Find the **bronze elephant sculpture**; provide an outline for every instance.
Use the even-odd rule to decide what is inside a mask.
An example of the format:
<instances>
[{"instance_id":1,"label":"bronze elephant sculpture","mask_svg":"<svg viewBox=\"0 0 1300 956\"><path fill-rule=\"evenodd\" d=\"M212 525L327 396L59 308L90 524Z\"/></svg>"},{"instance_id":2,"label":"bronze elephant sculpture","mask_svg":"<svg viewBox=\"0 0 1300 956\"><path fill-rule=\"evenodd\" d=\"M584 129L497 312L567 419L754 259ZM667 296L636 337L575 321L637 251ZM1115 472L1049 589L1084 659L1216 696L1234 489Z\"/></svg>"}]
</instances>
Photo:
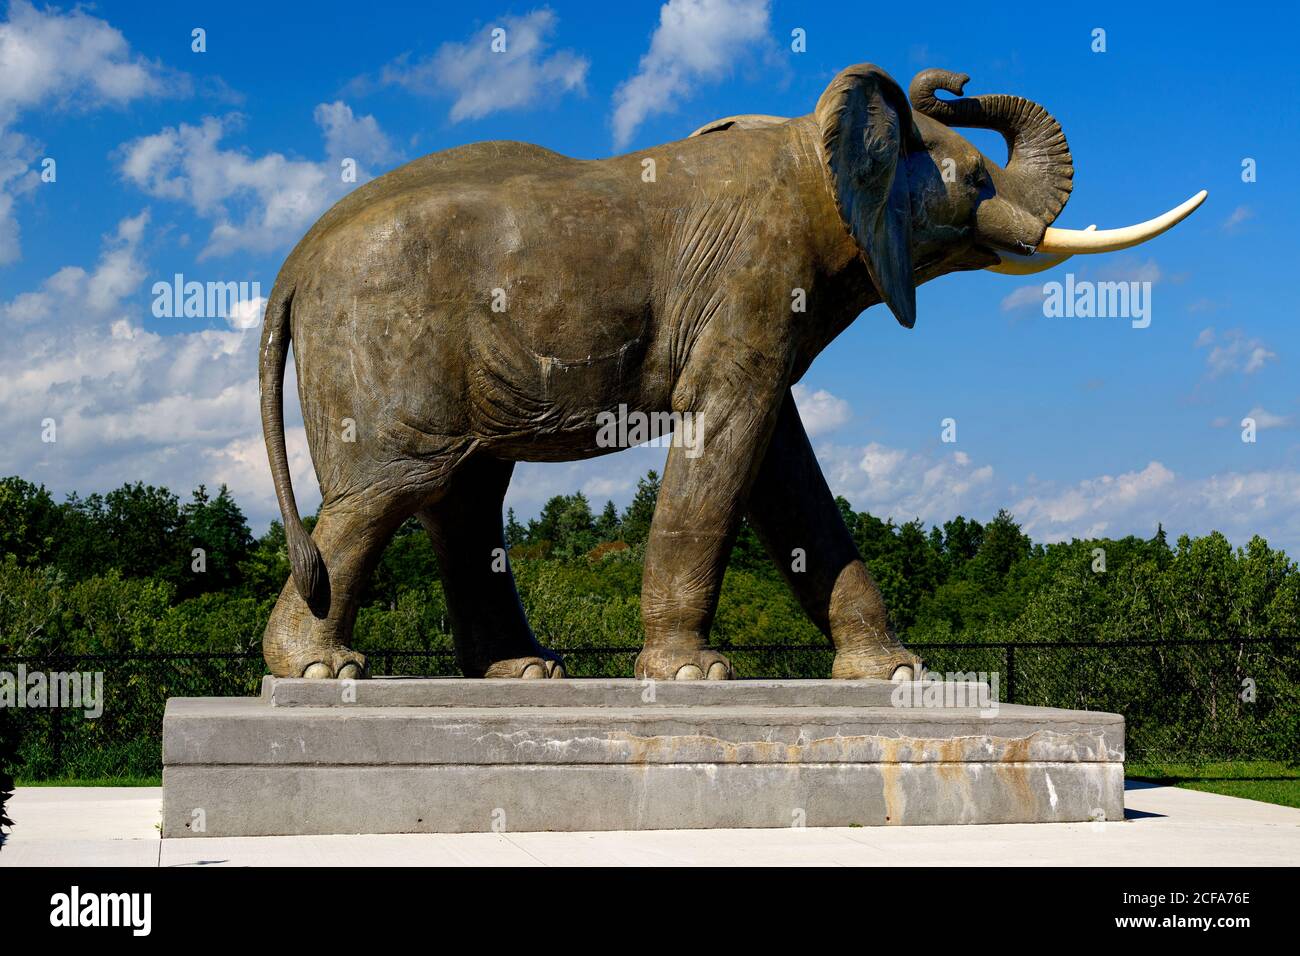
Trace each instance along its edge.
<instances>
[{"instance_id":1,"label":"bronze elephant sculpture","mask_svg":"<svg viewBox=\"0 0 1300 956\"><path fill-rule=\"evenodd\" d=\"M1060 126L1042 107L1016 96L939 99L936 89L961 94L966 77L933 69L916 76L908 97L883 70L867 63L842 70L806 117L729 117L675 142L604 160L581 161L517 141L480 143L425 156L361 186L325 213L287 258L269 298L260 351L261 413L293 571L264 632L264 657L276 676L364 677L365 657L347 647L365 580L395 529L412 514L425 525L439 560L460 668L469 677L563 677L562 660L534 640L503 555L502 502L516 461L570 461L614 451L598 440L599 418L615 409L678 413L699 423L700 448L671 447L646 549L641 607L646 641L634 668L639 678L730 678L731 664L706 644L728 555L742 515L749 519L810 617L835 645L833 677L903 679L922 665L891 633L881 597L850 537L808 442L790 391L819 353L864 310L883 301L906 328L915 322L915 286L945 273L986 268L1023 274L1053 265L1069 254L1120 249L1159 234L1193 211L1203 194L1156 220L1126 229L1091 232L1050 228L1072 190L1072 159ZM284 447L282 382L291 341L308 441L324 499L311 536L297 512ZM1009 159L1001 168L952 130L961 126L998 130L1008 143ZM788 570L796 547L807 556L804 571Z\"/></svg>"}]
</instances>

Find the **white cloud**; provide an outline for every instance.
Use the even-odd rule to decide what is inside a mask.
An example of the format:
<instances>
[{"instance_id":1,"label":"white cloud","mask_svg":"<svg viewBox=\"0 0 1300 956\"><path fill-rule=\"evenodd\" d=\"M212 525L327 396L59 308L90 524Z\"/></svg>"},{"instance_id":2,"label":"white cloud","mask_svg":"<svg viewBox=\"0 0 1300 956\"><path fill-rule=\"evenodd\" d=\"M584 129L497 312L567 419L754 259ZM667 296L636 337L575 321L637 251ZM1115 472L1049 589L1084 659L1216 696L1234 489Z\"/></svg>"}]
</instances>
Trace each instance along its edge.
<instances>
[{"instance_id":1,"label":"white cloud","mask_svg":"<svg viewBox=\"0 0 1300 956\"><path fill-rule=\"evenodd\" d=\"M805 430L810 437L831 431L847 423L852 417L851 407L848 402L823 389L812 391L802 384L796 384L792 391Z\"/></svg>"},{"instance_id":2,"label":"white cloud","mask_svg":"<svg viewBox=\"0 0 1300 956\"><path fill-rule=\"evenodd\" d=\"M1152 461L1141 471L1121 474L1117 476L1103 475L1081 481L1073 486L1058 490L1051 486L1044 487L1042 494L1032 494L1015 503L1011 509L1026 532L1041 540L1054 541L1072 537L1089 537L1108 534L1116 514L1131 510L1135 504L1144 501L1151 503L1164 500L1163 493L1174 480L1174 474L1161 463Z\"/></svg>"},{"instance_id":3,"label":"white cloud","mask_svg":"<svg viewBox=\"0 0 1300 956\"><path fill-rule=\"evenodd\" d=\"M1217 529L1239 546L1256 533L1294 554L1300 547L1300 471L1286 469L1228 472L1201 477L1179 475L1158 460L1124 473L1097 475L1073 482L1029 480L1023 484L996 479L992 466L978 465L964 452L918 452L872 443L864 447L829 446L818 448L818 456L833 493L846 497L857 510L901 522L918 517L927 524L939 524L959 514L985 521L1005 507L1035 541L1053 542L1101 536L1152 535L1161 522L1169 533L1203 535ZM1284 427L1272 416L1270 427Z\"/></svg>"},{"instance_id":4,"label":"white cloud","mask_svg":"<svg viewBox=\"0 0 1300 956\"><path fill-rule=\"evenodd\" d=\"M1251 207L1243 205L1239 205L1233 211L1222 223L1223 230L1231 233L1237 231L1241 225L1254 217L1255 213Z\"/></svg>"},{"instance_id":5,"label":"white cloud","mask_svg":"<svg viewBox=\"0 0 1300 956\"><path fill-rule=\"evenodd\" d=\"M589 61L567 49L550 52L549 38L559 21L551 10L543 8L521 17L504 15L481 29L463 43L444 42L432 56L413 62L405 55L382 68L377 80L362 78L353 85L363 91L372 86L397 86L419 95L455 97L449 116L452 122L481 118L494 112L525 107L542 100L553 100L569 92L584 93ZM493 30L504 30L504 50L493 50Z\"/></svg>"},{"instance_id":6,"label":"white cloud","mask_svg":"<svg viewBox=\"0 0 1300 956\"><path fill-rule=\"evenodd\" d=\"M700 82L715 82L725 77L737 62L749 50L769 41L769 0L670 0L661 7L659 24L651 39L649 51L641 57L638 72L618 87L614 96L615 107L612 119L615 147L622 148L628 144L639 126L651 115L675 110L679 101L689 97Z\"/></svg>"},{"instance_id":7,"label":"white cloud","mask_svg":"<svg viewBox=\"0 0 1300 956\"><path fill-rule=\"evenodd\" d=\"M243 330L260 328L268 300L261 295L250 299L238 299L234 304L232 311L227 317L227 323L234 330Z\"/></svg>"},{"instance_id":8,"label":"white cloud","mask_svg":"<svg viewBox=\"0 0 1300 956\"><path fill-rule=\"evenodd\" d=\"M1041 308L1045 300L1043 286L1040 284L1020 287L1010 293L1001 300L1000 307L1003 312L1013 311L1034 306Z\"/></svg>"},{"instance_id":9,"label":"white cloud","mask_svg":"<svg viewBox=\"0 0 1300 956\"><path fill-rule=\"evenodd\" d=\"M0 445L0 474L19 474L63 492L102 490L142 478L183 493L200 484L228 484L256 525L278 514L261 439L257 376L258 322L265 300L249 303L229 321L233 327L159 336L141 325L150 300L142 292L148 271L140 253L150 224L147 211L125 220L106 239L93 267L67 266L54 273L36 288L0 305L0 328L9 346L0 353L0 426L9 439ZM301 506L309 511L319 499L302 428L293 422L287 430L291 466ZM41 441L43 419L56 422L57 441Z\"/></svg>"},{"instance_id":10,"label":"white cloud","mask_svg":"<svg viewBox=\"0 0 1300 956\"><path fill-rule=\"evenodd\" d=\"M873 442L864 447L826 446L818 449L818 456L833 492L847 498L857 510L864 510L878 516L904 521L919 517L928 522L942 522L958 514L979 515L996 511L997 504L993 495L994 470L990 465L976 466L965 452L947 451L932 453L907 451Z\"/></svg>"},{"instance_id":11,"label":"white cloud","mask_svg":"<svg viewBox=\"0 0 1300 956\"><path fill-rule=\"evenodd\" d=\"M103 105L121 106L141 97L166 95L176 91L175 83L186 84L184 77L168 76L159 65L132 53L123 35L106 22L77 9L65 14L55 8L37 9L27 0L13 0L9 6L9 20L0 23L0 124L10 124L22 111L46 107L87 109Z\"/></svg>"},{"instance_id":12,"label":"white cloud","mask_svg":"<svg viewBox=\"0 0 1300 956\"><path fill-rule=\"evenodd\" d=\"M390 163L398 158L399 153L392 145L373 116L356 117L350 107L342 101L318 104L314 111L314 119L323 130L327 158L335 164L346 158L352 158L359 163L382 165Z\"/></svg>"},{"instance_id":13,"label":"white cloud","mask_svg":"<svg viewBox=\"0 0 1300 956\"><path fill-rule=\"evenodd\" d=\"M1261 406L1255 406L1243 416L1253 420L1257 430L1263 430L1277 428L1290 428L1292 423L1292 417L1276 414L1268 411ZM1231 425L1236 427L1237 420L1225 416L1214 420L1215 427L1227 427Z\"/></svg>"},{"instance_id":14,"label":"white cloud","mask_svg":"<svg viewBox=\"0 0 1300 956\"><path fill-rule=\"evenodd\" d=\"M154 197L187 203L200 215L215 221L200 260L241 250L264 252L277 250L297 240L327 207L371 176L364 164L389 162L397 155L372 116L356 117L344 102L319 104L314 115L325 139L326 157L322 162L289 159L275 151L255 158L240 150L224 148L220 142L243 122L236 113L223 118L205 117L198 127L184 123L125 143L120 151L120 172L123 178ZM357 160L356 183L344 182L340 162L344 157Z\"/></svg>"},{"instance_id":15,"label":"white cloud","mask_svg":"<svg viewBox=\"0 0 1300 956\"><path fill-rule=\"evenodd\" d=\"M121 107L141 98L188 93L189 83L185 76L168 72L155 63L132 53L123 35L105 21L76 8L67 14L55 8L37 9L26 0L14 0L9 4L8 19L0 22L0 266L15 261L20 257L20 228L14 214L14 197L29 193L40 180L32 165L41 158L42 145L12 128L24 114L35 110L86 111L105 106Z\"/></svg>"},{"instance_id":16,"label":"white cloud","mask_svg":"<svg viewBox=\"0 0 1300 956\"><path fill-rule=\"evenodd\" d=\"M1250 375L1262 369L1266 364L1277 360L1278 355L1259 339L1245 337L1242 331L1237 329L1227 331L1221 337L1217 336L1213 328L1207 328L1200 333L1195 342L1195 348L1209 348L1206 358L1207 371L1210 379L1219 378L1234 373Z\"/></svg>"},{"instance_id":17,"label":"white cloud","mask_svg":"<svg viewBox=\"0 0 1300 956\"><path fill-rule=\"evenodd\" d=\"M1202 535L1218 529L1240 546L1256 533L1264 535L1272 545L1293 552L1300 543L1300 471L1264 470L1243 473L1231 472L1200 478L1179 476L1161 463L1154 460L1140 471L1083 480L1073 485L1042 484L1010 507L1026 532L1038 540L1052 542L1076 537L1137 535L1150 536L1161 522L1169 532Z\"/></svg>"}]
</instances>

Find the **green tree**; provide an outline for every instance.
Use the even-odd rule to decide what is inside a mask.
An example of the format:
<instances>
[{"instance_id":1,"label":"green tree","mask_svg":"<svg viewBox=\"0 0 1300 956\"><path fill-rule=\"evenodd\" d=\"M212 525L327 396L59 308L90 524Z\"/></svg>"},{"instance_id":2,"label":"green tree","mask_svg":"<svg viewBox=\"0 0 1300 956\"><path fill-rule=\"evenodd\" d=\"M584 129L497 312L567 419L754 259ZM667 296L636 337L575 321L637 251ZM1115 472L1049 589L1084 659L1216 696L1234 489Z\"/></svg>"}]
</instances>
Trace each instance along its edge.
<instances>
[{"instance_id":1,"label":"green tree","mask_svg":"<svg viewBox=\"0 0 1300 956\"><path fill-rule=\"evenodd\" d=\"M513 508L508 508L504 528L504 536L507 549L512 549L527 540L527 530L518 522Z\"/></svg>"},{"instance_id":2,"label":"green tree","mask_svg":"<svg viewBox=\"0 0 1300 956\"><path fill-rule=\"evenodd\" d=\"M62 516L61 510L44 486L37 486L17 476L0 478L0 555L13 554L21 565L34 566L52 563L57 548Z\"/></svg>"},{"instance_id":3,"label":"green tree","mask_svg":"<svg viewBox=\"0 0 1300 956\"><path fill-rule=\"evenodd\" d=\"M188 563L189 551L179 534L183 521L178 498L165 488L137 483L125 484L104 496L101 524L103 536L110 548L111 565L130 577L154 577L178 584Z\"/></svg>"},{"instance_id":4,"label":"green tree","mask_svg":"<svg viewBox=\"0 0 1300 956\"><path fill-rule=\"evenodd\" d=\"M276 599L291 573L283 524L278 519L271 522L266 532L254 542L246 557L238 566L245 593L256 600Z\"/></svg>"},{"instance_id":5,"label":"green tree","mask_svg":"<svg viewBox=\"0 0 1300 956\"><path fill-rule=\"evenodd\" d=\"M556 518L555 553L560 557L574 557L585 554L600 542L595 529L595 523L588 499L580 490L566 499Z\"/></svg>"},{"instance_id":6,"label":"green tree","mask_svg":"<svg viewBox=\"0 0 1300 956\"><path fill-rule=\"evenodd\" d=\"M253 539L244 515L223 483L216 498L211 498L202 484L194 491L192 501L183 506L180 523L183 539L189 559L181 590L183 596L235 588L240 582L240 564L247 559L252 548ZM195 549L201 549L203 571L197 571Z\"/></svg>"},{"instance_id":7,"label":"green tree","mask_svg":"<svg viewBox=\"0 0 1300 956\"><path fill-rule=\"evenodd\" d=\"M632 501L624 513L622 520L622 528L623 540L630 545L644 544L647 540L661 485L660 477L655 470L649 470L644 478L638 480L637 489Z\"/></svg>"},{"instance_id":8,"label":"green tree","mask_svg":"<svg viewBox=\"0 0 1300 956\"><path fill-rule=\"evenodd\" d=\"M621 525L617 509L612 500L608 500L595 524L595 532L599 542L604 542L620 540Z\"/></svg>"}]
</instances>

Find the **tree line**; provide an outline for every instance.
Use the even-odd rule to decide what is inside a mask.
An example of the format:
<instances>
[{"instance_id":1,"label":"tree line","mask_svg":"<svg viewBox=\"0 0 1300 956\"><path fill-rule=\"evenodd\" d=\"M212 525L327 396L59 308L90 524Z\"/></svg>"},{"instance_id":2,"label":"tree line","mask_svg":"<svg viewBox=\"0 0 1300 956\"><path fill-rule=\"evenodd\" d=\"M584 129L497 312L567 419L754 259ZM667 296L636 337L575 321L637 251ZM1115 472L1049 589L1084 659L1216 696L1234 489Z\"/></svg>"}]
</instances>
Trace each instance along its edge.
<instances>
[{"instance_id":1,"label":"tree line","mask_svg":"<svg viewBox=\"0 0 1300 956\"><path fill-rule=\"evenodd\" d=\"M886 601L893 627L906 642L1177 639L1240 636L1295 636L1300 630L1300 574L1291 558L1258 536L1236 549L1218 532L1170 542L1162 527L1150 536L1035 543L1004 510L985 523L961 516L928 528L919 519L900 523L859 511L839 497L840 512ZM197 488L186 501L167 489L133 482L105 493L56 499L45 487L12 476L0 480L0 654L252 649L257 646L267 617L289 573L283 529L278 521L257 537L228 489ZM610 501L597 512L582 492L555 496L527 523L507 512L504 531L523 600L539 639L558 647L640 644L639 593L644 548L660 484L653 470L641 479L631 503L621 511ZM446 648L451 641L436 559L421 526L412 519L399 529L372 578L357 622L357 647ZM805 616L750 527L741 525L728 568L712 639L724 645L825 643Z\"/></svg>"}]
</instances>

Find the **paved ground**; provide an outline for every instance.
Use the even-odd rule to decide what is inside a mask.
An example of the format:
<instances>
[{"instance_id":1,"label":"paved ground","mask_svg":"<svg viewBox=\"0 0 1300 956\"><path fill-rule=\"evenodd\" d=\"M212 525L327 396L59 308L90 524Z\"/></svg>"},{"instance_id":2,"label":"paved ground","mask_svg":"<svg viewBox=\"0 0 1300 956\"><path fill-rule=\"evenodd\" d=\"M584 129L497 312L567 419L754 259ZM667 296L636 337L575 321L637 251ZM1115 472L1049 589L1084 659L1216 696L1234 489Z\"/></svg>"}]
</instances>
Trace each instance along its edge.
<instances>
[{"instance_id":1,"label":"paved ground","mask_svg":"<svg viewBox=\"0 0 1300 956\"><path fill-rule=\"evenodd\" d=\"M0 866L367 865L962 865L1300 865L1300 810L1218 795L1130 782L1126 796L1129 819L1121 823L808 829L280 837L160 840L160 788L20 788L9 805L17 825L0 856Z\"/></svg>"}]
</instances>

